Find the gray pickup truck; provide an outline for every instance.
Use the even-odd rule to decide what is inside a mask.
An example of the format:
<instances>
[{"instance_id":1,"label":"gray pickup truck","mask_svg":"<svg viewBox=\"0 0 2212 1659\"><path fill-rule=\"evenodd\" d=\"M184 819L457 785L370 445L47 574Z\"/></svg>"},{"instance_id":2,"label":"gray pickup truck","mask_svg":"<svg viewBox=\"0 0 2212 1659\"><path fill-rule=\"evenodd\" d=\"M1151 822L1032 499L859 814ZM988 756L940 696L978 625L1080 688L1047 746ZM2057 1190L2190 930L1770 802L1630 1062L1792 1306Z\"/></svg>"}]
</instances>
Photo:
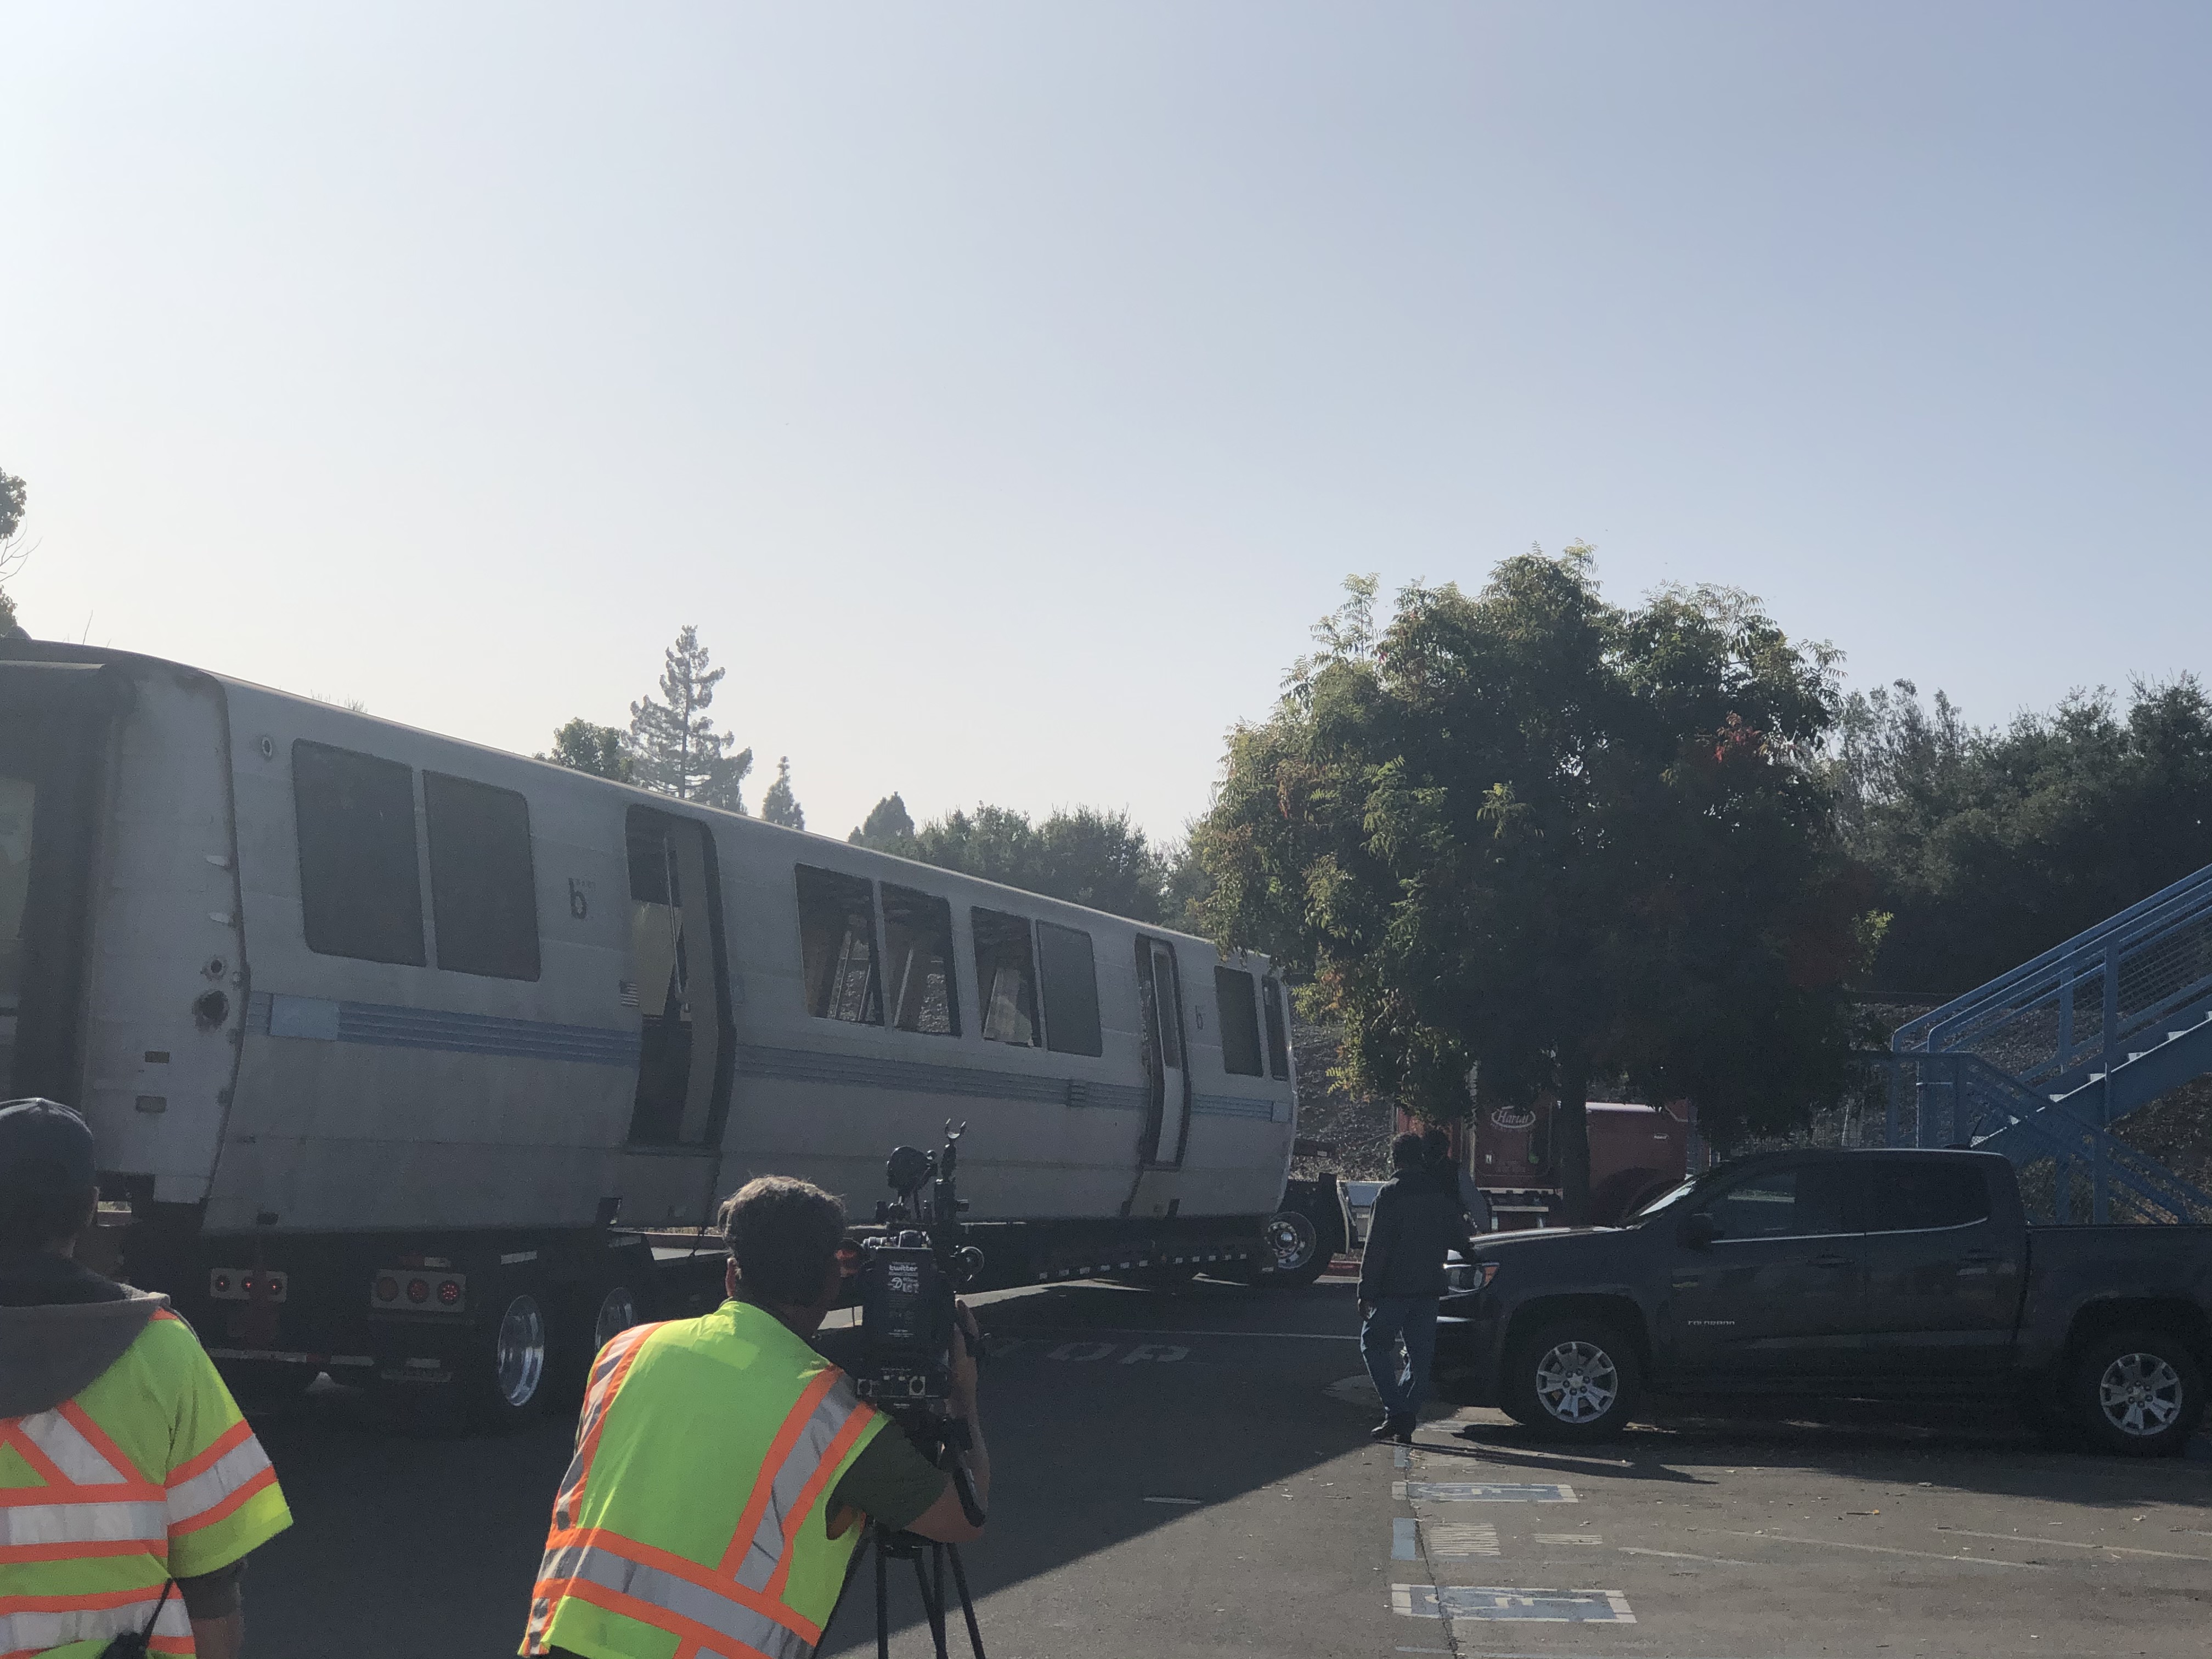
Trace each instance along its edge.
<instances>
[{"instance_id":1,"label":"gray pickup truck","mask_svg":"<svg viewBox=\"0 0 2212 1659\"><path fill-rule=\"evenodd\" d=\"M2000 1155L1957 1151L1800 1151L1750 1157L1695 1177L1617 1227L1486 1236L1451 1273L1438 1330L1437 1387L1447 1400L1499 1407L1519 1422L1565 1438L1601 1438L1620 1429L1642 1392L1984 1399L1995 1411L2021 1410L2057 1437L2084 1438L2110 1451L2149 1455L2178 1454L2202 1417L2212 1357L2212 1226L2039 1225L2026 1221L2014 1167Z\"/></svg>"}]
</instances>

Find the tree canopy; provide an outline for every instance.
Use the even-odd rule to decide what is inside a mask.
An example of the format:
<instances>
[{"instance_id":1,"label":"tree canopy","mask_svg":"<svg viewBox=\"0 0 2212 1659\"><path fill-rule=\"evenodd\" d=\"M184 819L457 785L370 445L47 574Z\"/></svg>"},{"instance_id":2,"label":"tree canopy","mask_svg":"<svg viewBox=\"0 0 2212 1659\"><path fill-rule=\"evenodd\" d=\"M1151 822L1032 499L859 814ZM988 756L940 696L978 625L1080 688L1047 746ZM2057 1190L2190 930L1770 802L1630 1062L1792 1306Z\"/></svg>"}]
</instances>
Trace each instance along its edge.
<instances>
[{"instance_id":1,"label":"tree canopy","mask_svg":"<svg viewBox=\"0 0 2212 1659\"><path fill-rule=\"evenodd\" d=\"M535 758L550 761L582 772L622 782L632 782L634 768L627 734L622 728L596 724L577 716L554 732L551 751L539 753Z\"/></svg>"},{"instance_id":2,"label":"tree canopy","mask_svg":"<svg viewBox=\"0 0 2212 1659\"><path fill-rule=\"evenodd\" d=\"M0 468L0 581L13 574L27 556L17 539L27 499L26 481ZM21 637L25 634L19 623L13 597L0 590L0 638Z\"/></svg>"},{"instance_id":3,"label":"tree canopy","mask_svg":"<svg viewBox=\"0 0 2212 1659\"><path fill-rule=\"evenodd\" d=\"M1583 1107L1593 1082L1621 1082L1654 1099L1691 1098L1718 1138L1795 1118L1838 1091L1850 1041L1841 987L1869 940L1863 881L1842 853L1817 749L1839 710L1832 651L1790 641L1748 596L1722 588L1670 588L1626 611L1601 599L1588 548L1506 559L1479 594L1415 585L1378 625L1373 578L1352 579L1346 604L1315 629L1319 650L1294 665L1273 717L1232 732L1224 779L1193 845L1215 884L1199 910L1224 945L1256 946L1313 978L1309 1000L1344 1023L1346 1080L1441 1121L1468 1111L1472 1076L1487 1099L1554 1095L1570 1214L1588 1201Z\"/></svg>"},{"instance_id":4,"label":"tree canopy","mask_svg":"<svg viewBox=\"0 0 2212 1659\"><path fill-rule=\"evenodd\" d=\"M788 757L779 757L777 777L763 796L761 816L765 822L795 830L805 830L805 814L793 793L790 780L790 768Z\"/></svg>"},{"instance_id":5,"label":"tree canopy","mask_svg":"<svg viewBox=\"0 0 2212 1659\"><path fill-rule=\"evenodd\" d=\"M1940 690L1926 707L1909 680L1851 697L1843 709L1831 761L1844 836L1875 878L1878 905L1893 915L1870 973L1878 988L1948 995L1967 990L2212 861L2212 700L2192 675L2168 681L2136 683L2125 707L2108 690L2075 692L2050 714L2022 714L2003 727L1973 728Z\"/></svg>"},{"instance_id":6,"label":"tree canopy","mask_svg":"<svg viewBox=\"0 0 2212 1659\"><path fill-rule=\"evenodd\" d=\"M1155 846L1123 811L1089 807L1056 810L1038 823L1015 809L980 803L972 812L957 809L916 829L899 794L883 799L849 838L852 842L1145 922L1183 926L1182 892L1177 884L1178 850Z\"/></svg>"},{"instance_id":7,"label":"tree canopy","mask_svg":"<svg viewBox=\"0 0 2212 1659\"><path fill-rule=\"evenodd\" d=\"M632 705L629 744L635 782L657 793L743 813L742 784L752 764L751 749L736 750L734 737L717 732L708 711L726 669L711 667L709 650L699 641L696 626L684 625L665 652L659 702L649 694Z\"/></svg>"}]
</instances>

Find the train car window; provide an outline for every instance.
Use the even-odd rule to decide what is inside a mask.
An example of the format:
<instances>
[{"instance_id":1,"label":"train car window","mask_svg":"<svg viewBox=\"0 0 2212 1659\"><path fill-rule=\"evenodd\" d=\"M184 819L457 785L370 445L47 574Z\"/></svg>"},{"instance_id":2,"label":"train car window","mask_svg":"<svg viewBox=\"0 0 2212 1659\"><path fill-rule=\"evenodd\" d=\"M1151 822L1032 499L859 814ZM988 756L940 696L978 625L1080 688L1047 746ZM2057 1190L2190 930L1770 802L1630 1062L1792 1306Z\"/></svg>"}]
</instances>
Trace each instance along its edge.
<instances>
[{"instance_id":1,"label":"train car window","mask_svg":"<svg viewBox=\"0 0 2212 1659\"><path fill-rule=\"evenodd\" d=\"M885 955L885 979L894 1028L919 1034L958 1036L960 1030L949 901L888 883L882 887Z\"/></svg>"},{"instance_id":2,"label":"train car window","mask_svg":"<svg viewBox=\"0 0 2212 1659\"><path fill-rule=\"evenodd\" d=\"M1039 957L1048 1047L1054 1052L1094 1056L1103 1054L1092 939L1088 933L1041 921L1038 927Z\"/></svg>"},{"instance_id":3,"label":"train car window","mask_svg":"<svg viewBox=\"0 0 2212 1659\"><path fill-rule=\"evenodd\" d=\"M1217 966L1214 974L1220 1022L1221 1046L1224 1071L1234 1075L1261 1076L1262 1073L1261 1039L1255 1000L1254 976L1249 972Z\"/></svg>"},{"instance_id":4,"label":"train car window","mask_svg":"<svg viewBox=\"0 0 2212 1659\"><path fill-rule=\"evenodd\" d=\"M879 1026L884 1021L874 922L872 884L866 879L810 866L797 866L796 877L801 934L803 972L809 1012L815 1017Z\"/></svg>"},{"instance_id":5,"label":"train car window","mask_svg":"<svg viewBox=\"0 0 2212 1659\"><path fill-rule=\"evenodd\" d=\"M1261 988L1266 1024L1267 1044L1270 1076L1276 1080L1287 1080L1291 1075L1283 986L1279 979L1271 975L1262 979Z\"/></svg>"},{"instance_id":6,"label":"train car window","mask_svg":"<svg viewBox=\"0 0 2212 1659\"><path fill-rule=\"evenodd\" d=\"M987 1040L1033 1047L1039 1043L1035 969L1029 920L1020 916L978 908L971 910L982 1036Z\"/></svg>"},{"instance_id":7,"label":"train car window","mask_svg":"<svg viewBox=\"0 0 2212 1659\"><path fill-rule=\"evenodd\" d=\"M526 981L540 977L540 950L527 800L520 793L425 770L423 784L437 964L441 969Z\"/></svg>"},{"instance_id":8,"label":"train car window","mask_svg":"<svg viewBox=\"0 0 2212 1659\"><path fill-rule=\"evenodd\" d=\"M292 744L294 793L300 854L301 902L306 943L317 953L408 965L425 964L412 770L404 763L301 739Z\"/></svg>"}]
</instances>

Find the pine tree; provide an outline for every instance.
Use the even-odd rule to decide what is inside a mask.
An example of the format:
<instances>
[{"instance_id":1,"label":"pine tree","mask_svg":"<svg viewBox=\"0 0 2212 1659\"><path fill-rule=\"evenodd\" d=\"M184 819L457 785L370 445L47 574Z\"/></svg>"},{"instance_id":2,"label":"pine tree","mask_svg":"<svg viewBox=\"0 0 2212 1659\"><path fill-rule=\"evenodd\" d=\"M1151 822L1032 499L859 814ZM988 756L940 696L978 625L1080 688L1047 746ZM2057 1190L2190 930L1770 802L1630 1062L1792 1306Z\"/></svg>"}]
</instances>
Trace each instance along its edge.
<instances>
[{"instance_id":1,"label":"pine tree","mask_svg":"<svg viewBox=\"0 0 2212 1659\"><path fill-rule=\"evenodd\" d=\"M788 757L780 757L776 780L769 788L763 799L761 816L765 822L794 830L805 830L804 811L796 800L791 786Z\"/></svg>"},{"instance_id":2,"label":"pine tree","mask_svg":"<svg viewBox=\"0 0 2212 1659\"><path fill-rule=\"evenodd\" d=\"M733 736L716 732L707 711L726 669L710 667L709 651L698 641L696 627L685 624L666 653L659 687L664 702L649 696L631 705L630 746L634 782L657 792L743 813L741 787L753 761L750 748L732 753Z\"/></svg>"},{"instance_id":3,"label":"pine tree","mask_svg":"<svg viewBox=\"0 0 2212 1659\"><path fill-rule=\"evenodd\" d=\"M855 829L848 837L849 843L877 850L910 854L916 829L900 794L895 792L879 800L868 814L862 825Z\"/></svg>"}]
</instances>

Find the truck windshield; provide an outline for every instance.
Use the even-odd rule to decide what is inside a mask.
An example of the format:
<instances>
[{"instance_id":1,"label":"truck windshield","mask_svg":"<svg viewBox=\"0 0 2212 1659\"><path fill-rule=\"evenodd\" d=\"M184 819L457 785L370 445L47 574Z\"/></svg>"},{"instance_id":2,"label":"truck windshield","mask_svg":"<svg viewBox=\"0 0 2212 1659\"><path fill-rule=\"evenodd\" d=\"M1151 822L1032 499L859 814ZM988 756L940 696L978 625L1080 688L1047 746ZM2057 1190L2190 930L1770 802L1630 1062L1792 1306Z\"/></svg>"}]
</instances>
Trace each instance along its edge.
<instances>
[{"instance_id":1,"label":"truck windshield","mask_svg":"<svg viewBox=\"0 0 2212 1659\"><path fill-rule=\"evenodd\" d=\"M1683 1204L1696 1192L1709 1188L1733 1165L1723 1164L1705 1171L1688 1179L1638 1210L1621 1224L1630 1225Z\"/></svg>"}]
</instances>

